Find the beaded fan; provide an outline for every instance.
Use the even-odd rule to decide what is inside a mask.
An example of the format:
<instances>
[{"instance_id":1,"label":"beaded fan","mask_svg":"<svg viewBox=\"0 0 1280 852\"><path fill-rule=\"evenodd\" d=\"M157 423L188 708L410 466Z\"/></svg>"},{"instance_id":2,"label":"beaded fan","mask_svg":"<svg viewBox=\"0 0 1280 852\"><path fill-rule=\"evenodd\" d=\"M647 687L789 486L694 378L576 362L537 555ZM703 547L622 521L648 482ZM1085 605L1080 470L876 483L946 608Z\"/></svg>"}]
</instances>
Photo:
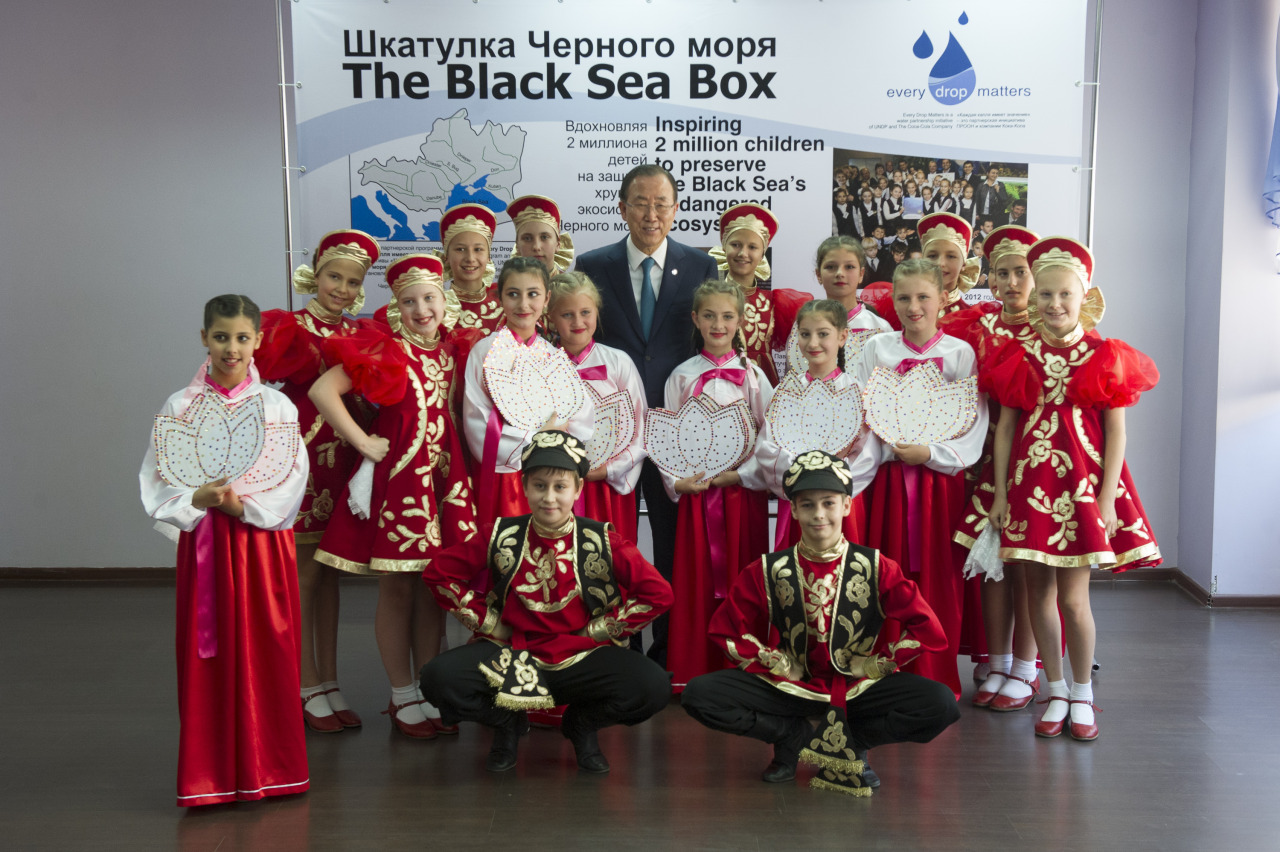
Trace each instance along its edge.
<instances>
[{"instance_id":1,"label":"beaded fan","mask_svg":"<svg viewBox=\"0 0 1280 852\"><path fill-rule=\"evenodd\" d=\"M779 384L766 413L773 441L794 456L816 449L838 456L846 456L861 436L864 423L862 388L856 384L835 390L831 383L823 381L806 382L799 373L791 373Z\"/></svg>"},{"instance_id":2,"label":"beaded fan","mask_svg":"<svg viewBox=\"0 0 1280 852\"><path fill-rule=\"evenodd\" d=\"M624 390L603 396L588 383L584 383L594 402L594 427L591 439L587 443L588 458L593 469L604 465L625 450L634 440L639 423L631 397Z\"/></svg>"},{"instance_id":3,"label":"beaded fan","mask_svg":"<svg viewBox=\"0 0 1280 852\"><path fill-rule=\"evenodd\" d=\"M578 413L586 403L586 389L573 364L563 350L548 351L527 346L516 340L510 332L500 331L495 334L495 341L484 359L483 370L485 384L490 396L506 421L526 431L539 430L553 414L562 421Z\"/></svg>"},{"instance_id":4,"label":"beaded fan","mask_svg":"<svg viewBox=\"0 0 1280 852\"><path fill-rule=\"evenodd\" d=\"M863 347L869 339L880 333L883 329L850 330L844 346L844 356L846 368L851 370L859 357ZM803 372L807 367L807 361L804 357L799 342L799 329L797 324L792 329L786 344L786 369L787 373L796 372Z\"/></svg>"},{"instance_id":5,"label":"beaded fan","mask_svg":"<svg viewBox=\"0 0 1280 852\"><path fill-rule=\"evenodd\" d=\"M237 495L246 495L274 489L289 475L299 449L300 437L296 423L271 423L266 421L262 396L256 393L240 401L228 400L213 392L199 393L181 416L157 415L154 422L153 441L160 476L167 483L175 487L194 488L225 477Z\"/></svg>"},{"instance_id":6,"label":"beaded fan","mask_svg":"<svg viewBox=\"0 0 1280 852\"><path fill-rule=\"evenodd\" d=\"M740 400L723 407L707 397L701 395L690 398L677 412L662 409L649 409L644 415L644 445L649 456L659 468L678 479L686 478L700 472L705 480L736 467L748 456L754 446L756 433L753 417L745 401Z\"/></svg>"},{"instance_id":7,"label":"beaded fan","mask_svg":"<svg viewBox=\"0 0 1280 852\"><path fill-rule=\"evenodd\" d=\"M957 382L946 382L936 364L927 362L911 368L904 376L884 367L877 367L867 382L863 398L867 424L878 437L889 443L924 444L946 441L964 434L973 426L978 414L977 378L972 376Z\"/></svg>"}]
</instances>

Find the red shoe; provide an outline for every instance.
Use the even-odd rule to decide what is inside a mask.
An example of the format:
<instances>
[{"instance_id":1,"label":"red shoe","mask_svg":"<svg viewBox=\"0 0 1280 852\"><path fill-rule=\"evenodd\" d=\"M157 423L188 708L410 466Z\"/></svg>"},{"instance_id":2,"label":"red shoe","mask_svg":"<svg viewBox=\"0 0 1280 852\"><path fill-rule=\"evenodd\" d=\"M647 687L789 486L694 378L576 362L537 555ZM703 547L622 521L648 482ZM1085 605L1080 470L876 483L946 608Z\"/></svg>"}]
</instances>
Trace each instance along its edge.
<instances>
[{"instance_id":1,"label":"red shoe","mask_svg":"<svg viewBox=\"0 0 1280 852\"><path fill-rule=\"evenodd\" d=\"M334 709L334 714L341 724L343 728L358 728L362 726L362 720L356 712L348 708L341 710ZM325 691L326 695L331 693L340 692L338 688Z\"/></svg>"},{"instance_id":2,"label":"red shoe","mask_svg":"<svg viewBox=\"0 0 1280 852\"><path fill-rule=\"evenodd\" d=\"M1097 739L1099 732L1095 716L1095 723L1086 725L1077 723L1072 721L1069 726L1069 732L1072 738L1078 741L1092 741ZM1068 704L1079 704L1092 706L1095 712L1101 712L1101 708L1095 706L1092 700L1069 700Z\"/></svg>"},{"instance_id":3,"label":"red shoe","mask_svg":"<svg viewBox=\"0 0 1280 852\"><path fill-rule=\"evenodd\" d=\"M343 730L343 725L335 714L331 713L324 716L318 716L311 713L307 708L307 703L312 700L325 694L321 692L302 700L302 710L306 726L311 730L320 733L328 733L339 732Z\"/></svg>"},{"instance_id":4,"label":"red shoe","mask_svg":"<svg viewBox=\"0 0 1280 852\"><path fill-rule=\"evenodd\" d=\"M434 739L437 734L436 729L429 720L419 723L407 723L398 719L397 714L399 710L411 705L424 703L416 700L397 705L390 701L387 710L381 711L382 715L389 715L392 725L403 734L411 738L425 740Z\"/></svg>"},{"instance_id":5,"label":"red shoe","mask_svg":"<svg viewBox=\"0 0 1280 852\"><path fill-rule=\"evenodd\" d=\"M1034 728L1036 736L1051 738L1059 736L1063 731L1066 721L1066 716L1065 719L1054 722L1048 722L1043 719L1037 721ZM1059 701L1070 703L1067 697L1051 695L1043 701L1036 702L1039 704L1050 704L1054 701Z\"/></svg>"},{"instance_id":6,"label":"red shoe","mask_svg":"<svg viewBox=\"0 0 1280 852\"><path fill-rule=\"evenodd\" d=\"M974 696L972 700L972 705L978 707L988 707L998 694L998 690L992 691L984 691L980 689ZM986 679L979 683L984 684L993 676L1000 676L1007 679L1010 674L999 672L991 672Z\"/></svg>"},{"instance_id":7,"label":"red shoe","mask_svg":"<svg viewBox=\"0 0 1280 852\"><path fill-rule=\"evenodd\" d=\"M1031 687L1032 693L1022 698L1014 698L1001 694L996 695L989 705L989 709L999 712L1008 712L1020 710L1029 705L1039 690L1039 680L1032 681L1010 675L1008 679L1022 682Z\"/></svg>"}]
</instances>

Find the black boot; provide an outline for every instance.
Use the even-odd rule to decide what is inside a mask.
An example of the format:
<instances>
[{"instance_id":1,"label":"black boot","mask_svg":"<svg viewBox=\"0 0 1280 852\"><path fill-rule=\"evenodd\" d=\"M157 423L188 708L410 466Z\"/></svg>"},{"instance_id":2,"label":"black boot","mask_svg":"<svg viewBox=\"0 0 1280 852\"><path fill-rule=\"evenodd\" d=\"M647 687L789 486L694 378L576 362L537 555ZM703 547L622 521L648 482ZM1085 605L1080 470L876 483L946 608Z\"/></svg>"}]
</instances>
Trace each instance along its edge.
<instances>
[{"instance_id":1,"label":"black boot","mask_svg":"<svg viewBox=\"0 0 1280 852\"><path fill-rule=\"evenodd\" d=\"M774 741L774 758L760 777L767 783L785 783L795 780L799 753L813 733L807 721L801 718L785 720L781 738Z\"/></svg>"},{"instance_id":2,"label":"black boot","mask_svg":"<svg viewBox=\"0 0 1280 852\"><path fill-rule=\"evenodd\" d=\"M869 766L868 759L868 751L866 748L855 750L856 759L862 761L864 765L862 776L864 786L872 788L877 788L881 786L881 781L873 769Z\"/></svg>"},{"instance_id":3,"label":"black boot","mask_svg":"<svg viewBox=\"0 0 1280 852\"><path fill-rule=\"evenodd\" d=\"M517 761L517 749L519 736L514 724L508 724L494 728L494 735L490 751L485 762L485 770L492 772L504 772L513 768Z\"/></svg>"},{"instance_id":4,"label":"black boot","mask_svg":"<svg viewBox=\"0 0 1280 852\"><path fill-rule=\"evenodd\" d=\"M570 711L565 713L561 728L563 734L573 745L580 770L594 774L607 774L610 770L610 765L600 750L596 730L580 720L578 716Z\"/></svg>"}]
</instances>

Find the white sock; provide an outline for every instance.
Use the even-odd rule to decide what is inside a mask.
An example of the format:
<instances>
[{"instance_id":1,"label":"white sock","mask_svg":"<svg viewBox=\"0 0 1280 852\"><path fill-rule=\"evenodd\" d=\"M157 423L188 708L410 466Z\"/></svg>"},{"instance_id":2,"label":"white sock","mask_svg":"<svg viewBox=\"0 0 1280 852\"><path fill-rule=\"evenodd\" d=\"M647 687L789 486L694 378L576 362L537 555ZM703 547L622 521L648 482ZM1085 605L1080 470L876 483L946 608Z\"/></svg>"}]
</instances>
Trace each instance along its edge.
<instances>
[{"instance_id":1,"label":"white sock","mask_svg":"<svg viewBox=\"0 0 1280 852\"><path fill-rule=\"evenodd\" d=\"M1095 722L1094 708L1087 704L1070 704L1071 721L1076 724L1091 725ZM1070 699L1077 701L1093 701L1091 683L1079 683L1073 682L1070 692Z\"/></svg>"},{"instance_id":2,"label":"white sock","mask_svg":"<svg viewBox=\"0 0 1280 852\"><path fill-rule=\"evenodd\" d=\"M1050 701L1046 706L1045 714L1040 719L1047 722L1058 722L1066 718L1069 705L1064 701ZM1049 697L1069 698L1069 693L1065 679L1055 681L1051 681L1046 684Z\"/></svg>"},{"instance_id":3,"label":"white sock","mask_svg":"<svg viewBox=\"0 0 1280 852\"><path fill-rule=\"evenodd\" d=\"M345 700L340 691L337 681L329 681L321 684L320 688L327 692L326 697L331 708L335 711L340 711L349 710L350 706Z\"/></svg>"},{"instance_id":4,"label":"white sock","mask_svg":"<svg viewBox=\"0 0 1280 852\"><path fill-rule=\"evenodd\" d=\"M333 715L333 710L328 700L328 696L324 695L324 685L319 685L311 687L301 687L300 694L306 711L317 717L324 717Z\"/></svg>"},{"instance_id":5,"label":"white sock","mask_svg":"<svg viewBox=\"0 0 1280 852\"><path fill-rule=\"evenodd\" d=\"M1014 658L1012 664L1010 673L1012 677L1001 687L1000 694L1015 699L1024 699L1035 691L1032 686L1014 678L1021 678L1034 683L1037 677L1037 670L1034 661L1027 661Z\"/></svg>"},{"instance_id":6,"label":"white sock","mask_svg":"<svg viewBox=\"0 0 1280 852\"><path fill-rule=\"evenodd\" d=\"M1002 655L990 654L990 672L979 688L980 692L992 693L1000 691L1006 680L1005 674L1009 671L1012 655L1008 654Z\"/></svg>"},{"instance_id":7,"label":"white sock","mask_svg":"<svg viewBox=\"0 0 1280 852\"><path fill-rule=\"evenodd\" d=\"M441 719L440 711L432 704L426 700L419 686L416 690L416 698L422 702L420 706L422 707L425 717L429 719Z\"/></svg>"},{"instance_id":8,"label":"white sock","mask_svg":"<svg viewBox=\"0 0 1280 852\"><path fill-rule=\"evenodd\" d=\"M419 696L416 683L406 686L392 689L392 701L394 705L409 704L396 712L396 717L399 721L409 724L419 724L427 720L421 705L413 702L418 702Z\"/></svg>"}]
</instances>

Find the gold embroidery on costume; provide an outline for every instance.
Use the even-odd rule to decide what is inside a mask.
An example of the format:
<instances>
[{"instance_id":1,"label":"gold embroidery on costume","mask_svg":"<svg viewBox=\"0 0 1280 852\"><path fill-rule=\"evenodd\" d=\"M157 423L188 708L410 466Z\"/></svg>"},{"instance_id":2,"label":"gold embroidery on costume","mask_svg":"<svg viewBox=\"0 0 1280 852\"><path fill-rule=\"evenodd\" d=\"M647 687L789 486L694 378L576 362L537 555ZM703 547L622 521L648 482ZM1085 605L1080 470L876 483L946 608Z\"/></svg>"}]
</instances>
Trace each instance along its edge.
<instances>
[{"instance_id":1,"label":"gold embroidery on costume","mask_svg":"<svg viewBox=\"0 0 1280 852\"><path fill-rule=\"evenodd\" d=\"M1073 467L1069 454L1062 450L1054 448L1052 439L1059 429L1059 414L1054 410L1047 419L1040 421L1038 427L1030 433L1037 439L1029 446L1027 455L1020 459L1015 468L1014 481L1019 484L1023 481L1024 469L1028 467L1034 468L1047 461L1051 464L1059 478L1064 478Z\"/></svg>"},{"instance_id":2,"label":"gold embroidery on costume","mask_svg":"<svg viewBox=\"0 0 1280 852\"><path fill-rule=\"evenodd\" d=\"M772 303L766 293L753 289L752 293L746 294L743 329L747 347L750 352L762 352L761 358L766 358L770 356L774 323Z\"/></svg>"},{"instance_id":3,"label":"gold embroidery on costume","mask_svg":"<svg viewBox=\"0 0 1280 852\"><path fill-rule=\"evenodd\" d=\"M562 574L572 577L574 573L574 553L565 539L560 539L551 546L544 548L540 546L527 548L522 561L523 581L514 585L515 591L521 594L525 605L534 612L554 612L563 609L580 593L576 586L563 598L556 600L552 596L558 587ZM523 563L533 563L533 568L529 570L525 568ZM534 599L539 594L542 600Z\"/></svg>"},{"instance_id":4,"label":"gold embroidery on costume","mask_svg":"<svg viewBox=\"0 0 1280 852\"><path fill-rule=\"evenodd\" d=\"M324 424L323 416L317 414L316 418L307 432L303 435L303 443L308 446L318 433Z\"/></svg>"}]
</instances>

